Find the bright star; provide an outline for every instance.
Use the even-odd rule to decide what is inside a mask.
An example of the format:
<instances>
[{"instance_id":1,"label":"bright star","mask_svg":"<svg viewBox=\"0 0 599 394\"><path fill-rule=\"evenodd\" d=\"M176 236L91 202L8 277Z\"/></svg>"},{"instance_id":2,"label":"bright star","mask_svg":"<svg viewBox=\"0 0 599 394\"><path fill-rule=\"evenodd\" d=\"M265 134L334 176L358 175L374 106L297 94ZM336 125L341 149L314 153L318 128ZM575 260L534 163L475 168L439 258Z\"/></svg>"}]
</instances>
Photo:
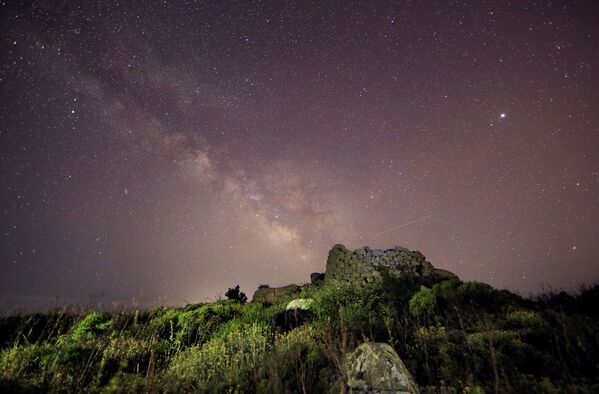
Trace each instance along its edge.
<instances>
[{"instance_id":1,"label":"bright star","mask_svg":"<svg viewBox=\"0 0 599 394\"><path fill-rule=\"evenodd\" d=\"M500 119L501 117L502 119L507 117L506 113L501 113L500 115Z\"/></svg>"}]
</instances>

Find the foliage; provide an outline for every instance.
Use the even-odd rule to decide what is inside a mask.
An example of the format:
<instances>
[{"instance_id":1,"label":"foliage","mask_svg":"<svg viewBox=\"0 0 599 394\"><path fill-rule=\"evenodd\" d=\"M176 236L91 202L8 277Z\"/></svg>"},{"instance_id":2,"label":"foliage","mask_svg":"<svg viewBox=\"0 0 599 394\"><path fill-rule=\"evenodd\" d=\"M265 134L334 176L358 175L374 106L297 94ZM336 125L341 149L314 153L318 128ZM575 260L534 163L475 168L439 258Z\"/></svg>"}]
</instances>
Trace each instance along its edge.
<instances>
[{"instance_id":1,"label":"foliage","mask_svg":"<svg viewBox=\"0 0 599 394\"><path fill-rule=\"evenodd\" d=\"M230 300L236 301L237 302L244 303L247 301L247 297L245 293L240 291L240 286L238 285L234 287L236 288L229 288L225 294L226 297Z\"/></svg>"},{"instance_id":2,"label":"foliage","mask_svg":"<svg viewBox=\"0 0 599 394\"><path fill-rule=\"evenodd\" d=\"M412 315L417 316L428 316L432 315L434 311L437 304L437 300L435 292L431 289L423 286L421 286L420 290L410 299L409 304L409 310Z\"/></svg>"},{"instance_id":3,"label":"foliage","mask_svg":"<svg viewBox=\"0 0 599 394\"><path fill-rule=\"evenodd\" d=\"M248 385L253 371L270 348L272 342L269 338L270 333L267 327L253 324L248 326L240 325L213 339L203 346L194 345L178 354L173 358L171 365L166 374L168 379L177 382L177 392L187 392L193 389L202 391L225 392L231 390L238 391L244 391L249 389Z\"/></svg>"},{"instance_id":4,"label":"foliage","mask_svg":"<svg viewBox=\"0 0 599 394\"><path fill-rule=\"evenodd\" d=\"M112 321L108 319L106 315L93 311L88 314L72 328L72 335L73 339L78 340L82 340L85 336L101 333L105 331L111 327Z\"/></svg>"},{"instance_id":5,"label":"foliage","mask_svg":"<svg viewBox=\"0 0 599 394\"><path fill-rule=\"evenodd\" d=\"M482 283L447 280L428 287L418 285L411 277L392 277L381 271L381 280L360 287L336 282L302 288L300 297L314 299L311 310L297 327L281 321L287 318L286 301L270 305L224 300L208 304L191 304L181 308L159 307L147 310L75 313L68 310L0 318L0 392L254 392L277 393L305 392L332 393L344 390L342 364L345 354L365 340L389 342L394 347L424 392L522 392L541 393L564 392L599 392L599 362L599 324L593 303L597 300L597 286L585 289L579 294L552 293L533 299L524 299L508 291L495 289Z\"/></svg>"},{"instance_id":6,"label":"foliage","mask_svg":"<svg viewBox=\"0 0 599 394\"><path fill-rule=\"evenodd\" d=\"M237 309L233 302L217 302L210 305L206 305L194 310L186 311L178 314L176 323L177 331L175 338L178 346L183 347L206 342L214 331L222 324L230 320L239 314Z\"/></svg>"}]
</instances>

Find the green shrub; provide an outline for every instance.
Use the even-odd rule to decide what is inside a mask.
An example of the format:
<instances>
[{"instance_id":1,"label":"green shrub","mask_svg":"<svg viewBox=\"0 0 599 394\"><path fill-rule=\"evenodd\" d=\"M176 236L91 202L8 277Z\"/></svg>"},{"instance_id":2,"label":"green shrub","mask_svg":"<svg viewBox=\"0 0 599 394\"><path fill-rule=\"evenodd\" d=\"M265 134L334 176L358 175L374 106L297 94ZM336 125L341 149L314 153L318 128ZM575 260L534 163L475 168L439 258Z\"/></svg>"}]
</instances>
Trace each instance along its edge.
<instances>
[{"instance_id":1,"label":"green shrub","mask_svg":"<svg viewBox=\"0 0 599 394\"><path fill-rule=\"evenodd\" d=\"M533 311L525 310L517 310L509 313L506 317L506 322L508 326L514 329L530 329L543 328L547 326L547 322L541 316L541 315Z\"/></svg>"},{"instance_id":2,"label":"green shrub","mask_svg":"<svg viewBox=\"0 0 599 394\"><path fill-rule=\"evenodd\" d=\"M3 349L0 355L0 368L3 378L9 379L12 378L17 378L22 375L40 371L44 366L48 364L49 358L48 356L52 354L52 346L46 343L44 344L32 344L20 345L5 349Z\"/></svg>"},{"instance_id":3,"label":"green shrub","mask_svg":"<svg viewBox=\"0 0 599 394\"><path fill-rule=\"evenodd\" d=\"M220 336L213 338L202 346L195 345L177 354L173 359L166 376L174 382L173 391L190 391L193 387L193 391L212 392L221 392L230 390L239 391L249 391L251 373L259 369L261 360L267 351L271 349L271 333L267 327L254 324L252 325L241 325Z\"/></svg>"},{"instance_id":4,"label":"green shrub","mask_svg":"<svg viewBox=\"0 0 599 394\"><path fill-rule=\"evenodd\" d=\"M270 305L259 303L251 303L243 305L242 315L238 317L239 322L245 324L254 324L270 326L274 329L279 329L283 328L284 324L281 324L281 318L284 317L286 310L286 302L278 303Z\"/></svg>"},{"instance_id":5,"label":"green shrub","mask_svg":"<svg viewBox=\"0 0 599 394\"><path fill-rule=\"evenodd\" d=\"M493 377L493 363L502 374L502 384L516 382L522 373L536 375L550 373L558 373L555 364L556 360L549 354L530 345L525 339L520 332L508 330L489 330L468 335L467 343L473 357L473 365L475 376L491 381Z\"/></svg>"},{"instance_id":6,"label":"green shrub","mask_svg":"<svg viewBox=\"0 0 599 394\"><path fill-rule=\"evenodd\" d=\"M110 328L112 324L112 321L108 319L106 315L95 311L89 313L72 328L72 338L76 340L81 340L90 335L96 334L104 332Z\"/></svg>"},{"instance_id":7,"label":"green shrub","mask_svg":"<svg viewBox=\"0 0 599 394\"><path fill-rule=\"evenodd\" d=\"M422 327L417 329L414 334L415 343L412 356L411 365L417 376L419 382L431 384L439 384L441 381L454 387L461 386L460 377L464 378L463 374L465 355L463 343L451 338L449 331L445 326L435 325L437 326Z\"/></svg>"},{"instance_id":8,"label":"green shrub","mask_svg":"<svg viewBox=\"0 0 599 394\"><path fill-rule=\"evenodd\" d=\"M496 291L489 285L484 283L478 282L466 282L457 287L457 292L463 302L469 303L473 303L481 305L490 305L494 303L494 296L496 295Z\"/></svg>"},{"instance_id":9,"label":"green shrub","mask_svg":"<svg viewBox=\"0 0 599 394\"><path fill-rule=\"evenodd\" d=\"M358 287L344 283L334 283L322 287L320 291L314 293L314 315L317 319L326 320L346 327L350 334L353 334L356 338L367 337L372 340L382 337L386 337L387 331L385 320L386 305L388 301L377 285L371 284Z\"/></svg>"},{"instance_id":10,"label":"green shrub","mask_svg":"<svg viewBox=\"0 0 599 394\"><path fill-rule=\"evenodd\" d=\"M497 383L500 392L550 393L555 392L599 393L599 365L596 360L599 352L599 326L592 308L597 295L596 286L577 297L563 294L537 300L524 300L514 294L479 283L447 280L428 287L415 288L413 278L387 277L382 273L383 280L361 286L337 283L303 287L302 297L314 299L311 313L295 329L281 323L280 318L286 315L286 302L269 305L220 301L210 304L191 304L181 308L155 308L147 311L71 314L65 311L11 317L0 319L0 378L0 392L338 392L343 385L342 362L345 355L364 340L388 342L394 347L425 392L494 392Z\"/></svg>"},{"instance_id":11,"label":"green shrub","mask_svg":"<svg viewBox=\"0 0 599 394\"><path fill-rule=\"evenodd\" d=\"M379 292L387 297L389 305L393 307L402 313L407 310L409 301L413 295L419 288L413 276L409 275L391 275L388 270L381 266L378 271L381 275L381 280L375 285Z\"/></svg>"},{"instance_id":12,"label":"green shrub","mask_svg":"<svg viewBox=\"0 0 599 394\"><path fill-rule=\"evenodd\" d=\"M127 336L117 336L110 339L103 349L103 357L107 360L113 360L119 365L122 370L129 372L133 372L146 371L149 361L151 352L154 348L154 341L149 338L134 338Z\"/></svg>"},{"instance_id":13,"label":"green shrub","mask_svg":"<svg viewBox=\"0 0 599 394\"><path fill-rule=\"evenodd\" d=\"M0 348L13 346L15 341L19 343L33 343L47 340L54 336L65 334L71 328L76 317L72 314L68 313L64 310L56 310L44 314L40 313L20 316L20 315L0 317Z\"/></svg>"},{"instance_id":14,"label":"green shrub","mask_svg":"<svg viewBox=\"0 0 599 394\"><path fill-rule=\"evenodd\" d=\"M179 313L177 316L177 325L176 342L179 347L183 347L206 342L220 325L236 317L241 315L240 306L230 301L224 301L206 305L194 310Z\"/></svg>"},{"instance_id":15,"label":"green shrub","mask_svg":"<svg viewBox=\"0 0 599 394\"><path fill-rule=\"evenodd\" d=\"M256 382L256 392L275 392L328 392L335 387L335 380L328 359L318 341L320 333L316 326L308 324L296 328L286 333L276 335L274 339L274 347L267 353Z\"/></svg>"},{"instance_id":16,"label":"green shrub","mask_svg":"<svg viewBox=\"0 0 599 394\"><path fill-rule=\"evenodd\" d=\"M176 330L175 331L179 312L171 308L159 307L151 310L148 314L148 320L144 328L144 335L146 336L155 337L168 340L174 342L175 338Z\"/></svg>"},{"instance_id":17,"label":"green shrub","mask_svg":"<svg viewBox=\"0 0 599 394\"><path fill-rule=\"evenodd\" d=\"M420 290L416 292L409 302L409 310L412 315L417 316L430 316L433 314L437 304L437 300L435 292L431 289L423 286L421 286Z\"/></svg>"},{"instance_id":18,"label":"green shrub","mask_svg":"<svg viewBox=\"0 0 599 394\"><path fill-rule=\"evenodd\" d=\"M506 306L518 306L522 304L522 298L506 290L498 290L487 284L479 282L465 282L457 288L457 293L459 298L458 302L464 307L468 307L477 311L481 311L494 313L501 312Z\"/></svg>"}]
</instances>

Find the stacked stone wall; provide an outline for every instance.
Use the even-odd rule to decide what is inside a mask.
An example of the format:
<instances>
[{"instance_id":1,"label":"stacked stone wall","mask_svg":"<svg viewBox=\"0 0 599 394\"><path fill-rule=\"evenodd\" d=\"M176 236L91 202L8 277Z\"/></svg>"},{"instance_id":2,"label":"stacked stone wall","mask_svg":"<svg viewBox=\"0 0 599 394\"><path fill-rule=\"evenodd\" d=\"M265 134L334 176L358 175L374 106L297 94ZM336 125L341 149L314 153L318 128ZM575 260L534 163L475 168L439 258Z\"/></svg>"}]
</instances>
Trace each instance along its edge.
<instances>
[{"instance_id":1,"label":"stacked stone wall","mask_svg":"<svg viewBox=\"0 0 599 394\"><path fill-rule=\"evenodd\" d=\"M411 251L406 248L399 246L387 250L373 249L366 247L352 251L339 244L331 249L328 256L324 278L324 282L338 281L357 285L361 285L373 282L381 277L381 271L386 270L391 276L398 276L404 274L412 276L417 282L428 286L446 279L459 279L456 275L448 271L434 268L419 251ZM274 303L292 297L300 292L300 286L292 284L284 287L274 288L266 287L260 288L254 293L252 302ZM323 273L312 273L310 278L312 285L318 286L323 283Z\"/></svg>"},{"instance_id":2,"label":"stacked stone wall","mask_svg":"<svg viewBox=\"0 0 599 394\"><path fill-rule=\"evenodd\" d=\"M372 249L366 247L352 251L349 250L342 245L335 245L329 253L326 269L325 281L333 280L355 284L368 283L381 277L380 269L385 269L392 275L409 274L419 278L425 278L432 277L435 272L434 268L419 251L412 251L400 246L388 250Z\"/></svg>"}]
</instances>

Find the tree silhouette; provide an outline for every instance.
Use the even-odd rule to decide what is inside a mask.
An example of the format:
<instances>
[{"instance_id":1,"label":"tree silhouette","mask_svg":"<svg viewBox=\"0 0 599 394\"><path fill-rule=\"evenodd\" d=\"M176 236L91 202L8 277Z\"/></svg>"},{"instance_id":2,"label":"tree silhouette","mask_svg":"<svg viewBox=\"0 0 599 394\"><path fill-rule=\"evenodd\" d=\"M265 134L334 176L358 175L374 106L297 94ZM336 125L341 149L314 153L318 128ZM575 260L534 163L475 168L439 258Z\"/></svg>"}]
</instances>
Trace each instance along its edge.
<instances>
[{"instance_id":1,"label":"tree silhouette","mask_svg":"<svg viewBox=\"0 0 599 394\"><path fill-rule=\"evenodd\" d=\"M234 287L236 288L229 288L225 295L229 300L233 300L240 303L244 303L247 301L247 297L244 292L240 292L240 286L238 285Z\"/></svg>"}]
</instances>

